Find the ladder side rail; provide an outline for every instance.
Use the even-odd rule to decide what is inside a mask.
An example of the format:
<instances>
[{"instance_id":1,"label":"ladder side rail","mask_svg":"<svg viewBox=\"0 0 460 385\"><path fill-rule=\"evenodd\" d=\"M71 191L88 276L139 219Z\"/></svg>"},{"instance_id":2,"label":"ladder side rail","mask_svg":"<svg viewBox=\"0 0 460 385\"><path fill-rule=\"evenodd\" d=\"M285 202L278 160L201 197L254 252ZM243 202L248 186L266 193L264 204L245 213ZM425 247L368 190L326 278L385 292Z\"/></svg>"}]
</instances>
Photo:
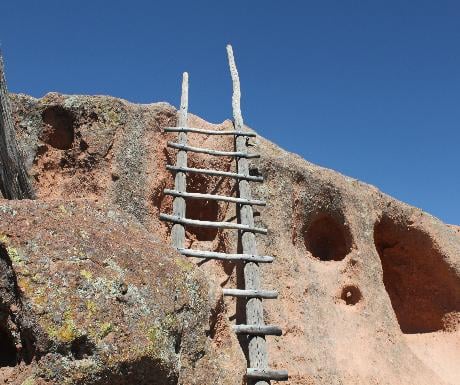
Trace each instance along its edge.
<instances>
[{"instance_id":1,"label":"ladder side rail","mask_svg":"<svg viewBox=\"0 0 460 385\"><path fill-rule=\"evenodd\" d=\"M182 82L181 102L180 107L177 125L179 127L184 127L187 125L188 103L188 73L184 71ZM183 248L185 244L185 228L183 223L174 223L171 232L171 237L174 248ZM186 203L184 197L176 196L173 201L173 215L174 215L180 218L185 218L186 210ZM186 192L186 173L181 171L177 171L175 177L175 190L181 192ZM176 165L178 168L187 167L187 151L179 150L177 154ZM182 145L186 146L187 142L187 132L180 132L178 135L178 142Z\"/></svg>"},{"instance_id":2,"label":"ladder side rail","mask_svg":"<svg viewBox=\"0 0 460 385\"><path fill-rule=\"evenodd\" d=\"M244 131L244 125L240 105L240 101L241 95L239 77L234 58L232 47L227 45L228 60L231 74L233 87L232 104L235 127L235 131ZM264 369L268 368L268 355L266 343L264 336L258 335L250 335L248 338L248 346L249 364L250 368ZM255 297L248 299L246 303L246 323L254 325L264 325L263 308L262 299ZM254 290L261 290L261 281L259 268L259 264L254 262L246 262L244 269L244 273L245 289ZM243 231L241 235L242 249L242 253L257 255L255 234L251 232ZM243 225L254 227L254 221L252 205L240 204L240 220ZM238 181L239 193L239 197L245 199L251 200L251 190L249 182L245 180ZM247 158L237 158L237 173L242 174L249 175L249 164ZM235 151L240 152L247 153L246 138L238 135L235 139ZM257 379L254 385L269 385L269 379Z\"/></svg>"}]
</instances>

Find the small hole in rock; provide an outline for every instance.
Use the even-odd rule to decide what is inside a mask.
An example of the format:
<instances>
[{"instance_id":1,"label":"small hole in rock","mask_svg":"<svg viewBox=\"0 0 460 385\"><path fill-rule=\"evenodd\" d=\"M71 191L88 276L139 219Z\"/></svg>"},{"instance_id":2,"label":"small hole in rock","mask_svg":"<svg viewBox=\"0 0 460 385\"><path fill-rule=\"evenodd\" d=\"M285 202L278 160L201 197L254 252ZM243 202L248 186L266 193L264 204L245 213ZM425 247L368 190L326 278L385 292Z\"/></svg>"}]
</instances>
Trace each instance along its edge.
<instances>
[{"instance_id":1,"label":"small hole in rock","mask_svg":"<svg viewBox=\"0 0 460 385\"><path fill-rule=\"evenodd\" d=\"M181 334L178 333L175 337L175 353L178 354L179 354L181 350L181 346L182 338Z\"/></svg>"},{"instance_id":2,"label":"small hole in rock","mask_svg":"<svg viewBox=\"0 0 460 385\"><path fill-rule=\"evenodd\" d=\"M7 330L6 325L0 325L0 367L4 367L8 366L12 367L17 365L17 354L15 344L11 333ZM4 315L0 314L1 323L6 322L7 321L3 319Z\"/></svg>"},{"instance_id":3,"label":"small hole in rock","mask_svg":"<svg viewBox=\"0 0 460 385\"><path fill-rule=\"evenodd\" d=\"M44 123L44 127L40 137L42 141L57 149L66 150L71 148L74 140L74 117L71 112L60 106L51 106L44 110L42 114L42 118Z\"/></svg>"},{"instance_id":4,"label":"small hole in rock","mask_svg":"<svg viewBox=\"0 0 460 385\"><path fill-rule=\"evenodd\" d=\"M82 139L80 141L80 146L79 146L81 151L86 151L89 147L87 143Z\"/></svg>"},{"instance_id":5,"label":"small hole in rock","mask_svg":"<svg viewBox=\"0 0 460 385\"><path fill-rule=\"evenodd\" d=\"M324 261L340 261L351 251L351 235L347 227L340 223L333 217L327 214L322 214L312 221L303 232L304 234L304 242L306 247L315 258Z\"/></svg>"},{"instance_id":6,"label":"small hole in rock","mask_svg":"<svg viewBox=\"0 0 460 385\"><path fill-rule=\"evenodd\" d=\"M87 337L88 336L82 336L77 338L72 342L71 347L71 352L74 358L77 359L82 359L92 355L95 348L94 344L89 341Z\"/></svg>"},{"instance_id":7,"label":"small hole in rock","mask_svg":"<svg viewBox=\"0 0 460 385\"><path fill-rule=\"evenodd\" d=\"M362 295L360 291L357 287L353 286L347 286L342 289L341 298L347 305L354 305L358 303L362 298Z\"/></svg>"}]
</instances>

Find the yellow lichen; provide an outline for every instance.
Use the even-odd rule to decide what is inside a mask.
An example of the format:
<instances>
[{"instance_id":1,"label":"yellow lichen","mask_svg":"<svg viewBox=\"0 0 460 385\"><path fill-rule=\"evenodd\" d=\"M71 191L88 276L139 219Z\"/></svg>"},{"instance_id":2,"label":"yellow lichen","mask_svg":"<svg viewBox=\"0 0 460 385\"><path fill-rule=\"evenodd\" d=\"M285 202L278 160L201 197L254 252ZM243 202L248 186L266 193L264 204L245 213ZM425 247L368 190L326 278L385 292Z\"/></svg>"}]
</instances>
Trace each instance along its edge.
<instances>
[{"instance_id":1,"label":"yellow lichen","mask_svg":"<svg viewBox=\"0 0 460 385\"><path fill-rule=\"evenodd\" d=\"M106 113L107 120L112 123L115 124L119 123L120 119L119 114L116 112L112 110L111 110Z\"/></svg>"},{"instance_id":2,"label":"yellow lichen","mask_svg":"<svg viewBox=\"0 0 460 385\"><path fill-rule=\"evenodd\" d=\"M109 322L105 322L99 326L99 336L101 339L108 335L113 329L113 325Z\"/></svg>"},{"instance_id":3,"label":"yellow lichen","mask_svg":"<svg viewBox=\"0 0 460 385\"><path fill-rule=\"evenodd\" d=\"M90 280L92 279L93 275L91 272L83 269L83 270L80 271L80 275L89 281Z\"/></svg>"},{"instance_id":4,"label":"yellow lichen","mask_svg":"<svg viewBox=\"0 0 460 385\"><path fill-rule=\"evenodd\" d=\"M23 276L18 278L18 285L22 292L28 294L32 292L32 287L31 287L29 279Z\"/></svg>"},{"instance_id":5,"label":"yellow lichen","mask_svg":"<svg viewBox=\"0 0 460 385\"><path fill-rule=\"evenodd\" d=\"M69 310L64 313L64 321L63 325L57 328L52 326L47 330L49 335L57 339L62 342L71 342L81 335L74 322L72 318L72 314L70 310Z\"/></svg>"},{"instance_id":6,"label":"yellow lichen","mask_svg":"<svg viewBox=\"0 0 460 385\"><path fill-rule=\"evenodd\" d=\"M41 307L42 306L47 302L47 296L45 295L41 291L37 290L35 295L32 298L33 303L36 305Z\"/></svg>"},{"instance_id":7,"label":"yellow lichen","mask_svg":"<svg viewBox=\"0 0 460 385\"><path fill-rule=\"evenodd\" d=\"M155 325L148 329L148 337L151 343L154 345L158 344L159 341L162 340L163 335L161 328Z\"/></svg>"},{"instance_id":8,"label":"yellow lichen","mask_svg":"<svg viewBox=\"0 0 460 385\"><path fill-rule=\"evenodd\" d=\"M9 246L8 248L7 246L7 252L13 264L21 264L23 261L17 250L13 247Z\"/></svg>"},{"instance_id":9,"label":"yellow lichen","mask_svg":"<svg viewBox=\"0 0 460 385\"><path fill-rule=\"evenodd\" d=\"M97 310L97 306L96 303L90 300L89 299L86 303L86 308L87 306L88 313L90 317L95 314Z\"/></svg>"},{"instance_id":10,"label":"yellow lichen","mask_svg":"<svg viewBox=\"0 0 460 385\"><path fill-rule=\"evenodd\" d=\"M8 236L1 233L0 234L0 243L5 244L5 245L8 244L9 240Z\"/></svg>"},{"instance_id":11,"label":"yellow lichen","mask_svg":"<svg viewBox=\"0 0 460 385\"><path fill-rule=\"evenodd\" d=\"M34 376L30 376L28 377L23 381L21 385L33 385L35 384L35 380Z\"/></svg>"},{"instance_id":12,"label":"yellow lichen","mask_svg":"<svg viewBox=\"0 0 460 385\"><path fill-rule=\"evenodd\" d=\"M65 214L68 214L68 212L64 206L65 205L60 205L59 208L60 211Z\"/></svg>"},{"instance_id":13,"label":"yellow lichen","mask_svg":"<svg viewBox=\"0 0 460 385\"><path fill-rule=\"evenodd\" d=\"M175 262L177 266L179 266L182 270L186 272L190 272L193 268L195 266L184 258L174 258L174 262Z\"/></svg>"}]
</instances>

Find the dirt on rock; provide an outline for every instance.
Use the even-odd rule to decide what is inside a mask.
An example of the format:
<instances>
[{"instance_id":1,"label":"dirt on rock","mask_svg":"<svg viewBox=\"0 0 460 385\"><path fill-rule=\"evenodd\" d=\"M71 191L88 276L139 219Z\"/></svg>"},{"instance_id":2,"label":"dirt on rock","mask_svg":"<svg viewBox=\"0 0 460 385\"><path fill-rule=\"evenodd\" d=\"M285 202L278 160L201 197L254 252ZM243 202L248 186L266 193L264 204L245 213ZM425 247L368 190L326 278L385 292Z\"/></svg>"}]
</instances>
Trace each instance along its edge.
<instances>
[{"instance_id":1,"label":"dirt on rock","mask_svg":"<svg viewBox=\"0 0 460 385\"><path fill-rule=\"evenodd\" d=\"M261 154L261 159L251 162L251 175L264 175L265 183L253 183L253 196L268 201L267 207L257 207L255 213L256 225L268 228L270 234L257 236L259 254L275 256L275 262L262 268L264 288L279 290L279 299L264 301L266 323L282 326L283 337L268 337L270 367L289 370L289 385L370 385L456 385L460 383L460 234L457 227L444 224L429 214L387 196L374 187L310 163L262 138L251 139L252 150ZM175 134L162 132L162 128L176 124L176 109L165 102L138 106L116 98L98 96L68 96L52 93L38 100L21 94L13 96L17 135L40 201L23 203L1 203L6 211L0 214L0 231L24 247L23 255L59 255L60 270L55 285L63 290L57 297L71 309L79 308L80 293L76 282L70 283L82 268L65 249L81 244L116 256L123 242L134 243L137 250L117 258L117 264L125 264L135 282L142 279L155 300L147 300L150 294L145 294L146 309L152 309L157 299L166 300L173 291L183 292L187 316L200 318L194 332L182 318L178 323L188 341L197 340L198 348L178 354L191 364L179 370L171 357L164 360L167 369L158 376L157 383L168 383L166 372L173 373L179 383L243 383L245 339L236 340L228 324L245 322L243 301L221 297L221 288L243 288L242 264L190 259L192 266L169 247L170 225L158 220L159 212L171 213L172 198L164 195L163 188L173 188L173 177L164 166L175 163L175 150L166 148L166 142L175 140ZM69 232L96 227L103 233L115 225L88 215L99 205L126 213L125 226L139 226L137 233L127 232L109 243L100 241L101 234L91 234L87 241L69 241L64 237L37 239L36 234L60 231ZM75 351L41 346L42 358L37 361L37 354L26 353L20 362L25 367L54 368L55 362L79 361L72 354L83 357L95 349L102 355L98 341L89 338ZM188 228L187 247L226 252L238 252L235 232ZM143 274L143 266L174 265L174 274L182 274L179 260L199 282L202 307L190 306L190 288L180 279L167 288L160 283L163 273ZM194 219L226 221L235 219L237 214L233 204L193 200L187 205L187 216ZM231 179L189 174L186 188L193 192L235 195L235 184ZM230 159L190 153L188 166L234 171L235 166ZM233 150L233 138L189 134L189 145L224 150ZM0 307L0 327L0 336L9 341L7 351L13 352L17 340L10 326L16 316ZM214 125L190 114L189 126L220 130L233 128L230 120ZM59 216L59 205L73 213L74 220L61 223L57 220L48 228L49 215ZM2 302L19 308L32 299L20 291L18 297L2 297ZM56 271L34 263L34 273L54 282ZM123 324L127 320L116 316L120 305L105 303L100 306ZM94 272L87 269L94 276L111 274L99 256ZM132 348L142 346L135 339L138 328L129 331L126 344ZM0 357L0 373L11 370L8 352ZM21 266L1 267L4 275L21 275ZM32 325L39 323L44 316L32 311L27 313ZM144 366L131 366L130 373L142 379ZM195 354L203 354L206 365L194 367ZM85 330L90 330L83 316L73 322ZM149 317L150 322L164 322L164 312ZM134 301L130 309L133 313L142 309L141 302ZM80 384L100 384L92 377L85 377ZM120 350L125 349L115 338L111 345ZM125 362L123 353L116 353L117 363ZM14 289L1 286L1 292L18 293ZM14 221L13 211L18 213L23 222ZM150 236L160 241L141 243ZM86 203L66 203L70 200L81 200ZM111 375L113 367L109 366L105 375ZM165 350L174 351L172 342ZM66 323L63 318L56 327Z\"/></svg>"}]
</instances>

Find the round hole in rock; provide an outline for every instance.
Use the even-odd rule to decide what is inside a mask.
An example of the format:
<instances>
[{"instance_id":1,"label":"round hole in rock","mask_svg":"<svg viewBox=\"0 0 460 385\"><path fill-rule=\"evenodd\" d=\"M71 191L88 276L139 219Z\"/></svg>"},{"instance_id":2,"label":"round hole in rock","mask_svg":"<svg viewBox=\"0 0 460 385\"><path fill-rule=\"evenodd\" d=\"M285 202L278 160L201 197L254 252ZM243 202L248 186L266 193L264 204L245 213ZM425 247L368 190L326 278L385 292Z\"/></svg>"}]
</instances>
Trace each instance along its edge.
<instances>
[{"instance_id":1,"label":"round hole in rock","mask_svg":"<svg viewBox=\"0 0 460 385\"><path fill-rule=\"evenodd\" d=\"M328 214L321 214L309 224L303 232L305 245L308 251L316 258L323 261L340 261L351 251L351 235L347 227L340 223L335 218Z\"/></svg>"},{"instance_id":2,"label":"round hole in rock","mask_svg":"<svg viewBox=\"0 0 460 385\"><path fill-rule=\"evenodd\" d=\"M355 305L362 299L362 295L360 291L356 286L348 285L343 288L341 294L341 298L346 304L347 305Z\"/></svg>"},{"instance_id":3,"label":"round hole in rock","mask_svg":"<svg viewBox=\"0 0 460 385\"><path fill-rule=\"evenodd\" d=\"M42 119L44 123L44 127L40 137L42 141L57 149L64 150L70 149L72 147L74 139L74 117L72 113L66 109L60 106L52 106L45 109L42 113Z\"/></svg>"}]
</instances>

